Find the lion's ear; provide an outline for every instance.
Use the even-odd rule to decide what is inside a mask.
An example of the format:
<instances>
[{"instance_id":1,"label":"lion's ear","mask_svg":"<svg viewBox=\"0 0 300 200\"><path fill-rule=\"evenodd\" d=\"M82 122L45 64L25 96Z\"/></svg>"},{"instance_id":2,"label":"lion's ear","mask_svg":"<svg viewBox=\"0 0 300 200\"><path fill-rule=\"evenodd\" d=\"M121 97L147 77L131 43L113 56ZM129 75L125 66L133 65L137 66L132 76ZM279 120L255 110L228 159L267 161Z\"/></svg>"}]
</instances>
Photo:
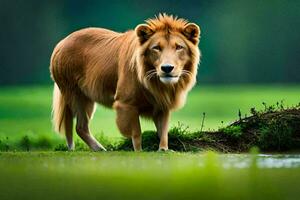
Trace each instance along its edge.
<instances>
[{"instance_id":1,"label":"lion's ear","mask_svg":"<svg viewBox=\"0 0 300 200\"><path fill-rule=\"evenodd\" d=\"M135 31L137 35L139 38L141 44L142 44L148 40L153 34L154 33L153 31L148 25L144 24L142 24L138 25L135 29Z\"/></svg>"},{"instance_id":2,"label":"lion's ear","mask_svg":"<svg viewBox=\"0 0 300 200\"><path fill-rule=\"evenodd\" d=\"M184 27L183 32L184 36L185 35L187 39L191 41L193 44L197 45L199 41L200 35L200 30L199 26L193 23L189 23Z\"/></svg>"}]
</instances>

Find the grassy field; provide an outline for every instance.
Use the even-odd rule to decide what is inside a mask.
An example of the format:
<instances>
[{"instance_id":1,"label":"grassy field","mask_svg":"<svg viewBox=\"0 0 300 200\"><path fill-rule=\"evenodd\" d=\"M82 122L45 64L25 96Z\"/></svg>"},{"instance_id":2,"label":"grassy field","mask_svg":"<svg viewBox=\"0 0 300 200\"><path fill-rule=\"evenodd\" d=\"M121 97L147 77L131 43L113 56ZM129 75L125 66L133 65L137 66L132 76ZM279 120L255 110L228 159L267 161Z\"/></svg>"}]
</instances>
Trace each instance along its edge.
<instances>
[{"instance_id":1,"label":"grassy field","mask_svg":"<svg viewBox=\"0 0 300 200\"><path fill-rule=\"evenodd\" d=\"M262 101L269 105L274 104L279 101L283 101L285 105L294 105L300 102L299 92L300 86L284 86L274 85L272 86L200 86L196 88L190 93L186 106L173 114L171 126L175 126L179 122L189 127L191 131L200 129L204 111L205 113L204 130L217 129L237 119L238 115L239 108L243 115L248 114L251 107L255 107L258 109L263 108ZM52 86L39 86L35 87L31 86L29 87L6 87L0 88L0 140L4 143L10 143L12 146L14 142L22 137L27 136L37 143L56 143L63 142L62 138L52 132L51 117L51 110ZM110 140L114 140L121 137L115 124L115 115L114 111L98 106L94 119L92 120L91 127L93 134L98 135L102 134ZM142 120L142 130L154 130L153 122Z\"/></svg>"},{"instance_id":2,"label":"grassy field","mask_svg":"<svg viewBox=\"0 0 300 200\"><path fill-rule=\"evenodd\" d=\"M299 199L300 169L300 158L298 154L290 155L224 154L217 154L209 152L196 153L120 152L92 152L88 151L64 152L50 151L57 145L65 145L65 140L53 132L51 126L51 108L52 88L48 86L40 87L9 87L0 89L0 200L13 199L64 199L132 199L154 200L159 199L218 199L227 200L238 199L261 200L270 199L275 200L283 199L290 200ZM283 100L285 105L293 105L298 104L300 100L299 96L300 86L203 86L193 90L184 109L174 113L172 120L172 127L179 122L189 126L191 130L199 130L201 125L202 117L205 111L205 129L217 129L237 119L239 108L243 114L249 114L250 107L263 108L262 101L270 105ZM117 141L120 137L114 122L114 112L103 108L99 106L92 124L92 130L99 138L103 133L106 137L106 143ZM143 121L143 130L154 130L153 125L149 122ZM45 146L45 151L34 147Z\"/></svg>"}]
</instances>

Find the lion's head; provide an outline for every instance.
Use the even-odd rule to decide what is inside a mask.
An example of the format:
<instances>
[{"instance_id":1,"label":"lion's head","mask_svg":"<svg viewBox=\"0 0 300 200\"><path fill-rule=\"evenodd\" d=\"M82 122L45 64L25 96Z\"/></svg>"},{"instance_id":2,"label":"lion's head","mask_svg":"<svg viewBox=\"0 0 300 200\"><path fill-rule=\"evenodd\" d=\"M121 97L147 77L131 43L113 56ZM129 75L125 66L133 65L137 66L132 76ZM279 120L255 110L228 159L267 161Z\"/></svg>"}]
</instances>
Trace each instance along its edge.
<instances>
[{"instance_id":1,"label":"lion's head","mask_svg":"<svg viewBox=\"0 0 300 200\"><path fill-rule=\"evenodd\" d=\"M138 64L138 73L140 81L144 83L147 86L155 84L173 87L177 85L184 89L190 89L195 84L198 64L200 56L198 45L200 36L200 28L195 24L182 19L164 14L161 14L154 19L150 19L146 20L146 24L141 24L136 27L135 31L140 43L137 60Z\"/></svg>"}]
</instances>

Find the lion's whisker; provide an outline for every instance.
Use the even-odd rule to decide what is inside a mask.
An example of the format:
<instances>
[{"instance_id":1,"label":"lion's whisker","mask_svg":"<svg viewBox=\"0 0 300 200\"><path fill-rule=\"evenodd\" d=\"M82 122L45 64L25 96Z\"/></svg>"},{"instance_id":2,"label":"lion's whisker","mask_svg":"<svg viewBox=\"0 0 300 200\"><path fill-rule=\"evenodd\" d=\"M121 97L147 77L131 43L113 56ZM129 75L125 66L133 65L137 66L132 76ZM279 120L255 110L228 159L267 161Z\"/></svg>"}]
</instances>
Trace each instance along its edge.
<instances>
[{"instance_id":1,"label":"lion's whisker","mask_svg":"<svg viewBox=\"0 0 300 200\"><path fill-rule=\"evenodd\" d=\"M148 71L144 74L146 75L150 74L157 71L155 70L157 69L153 69Z\"/></svg>"},{"instance_id":2,"label":"lion's whisker","mask_svg":"<svg viewBox=\"0 0 300 200\"><path fill-rule=\"evenodd\" d=\"M188 71L183 70L181 74L182 76L187 75L189 77L191 77L193 75Z\"/></svg>"},{"instance_id":3,"label":"lion's whisker","mask_svg":"<svg viewBox=\"0 0 300 200\"><path fill-rule=\"evenodd\" d=\"M150 70L146 73L145 78L146 80L150 80L154 75L157 75L157 73L155 69L154 70Z\"/></svg>"},{"instance_id":4,"label":"lion's whisker","mask_svg":"<svg viewBox=\"0 0 300 200\"><path fill-rule=\"evenodd\" d=\"M184 76L185 75L189 77L192 77L193 75L190 71L184 70L182 70L182 74L180 74Z\"/></svg>"}]
</instances>

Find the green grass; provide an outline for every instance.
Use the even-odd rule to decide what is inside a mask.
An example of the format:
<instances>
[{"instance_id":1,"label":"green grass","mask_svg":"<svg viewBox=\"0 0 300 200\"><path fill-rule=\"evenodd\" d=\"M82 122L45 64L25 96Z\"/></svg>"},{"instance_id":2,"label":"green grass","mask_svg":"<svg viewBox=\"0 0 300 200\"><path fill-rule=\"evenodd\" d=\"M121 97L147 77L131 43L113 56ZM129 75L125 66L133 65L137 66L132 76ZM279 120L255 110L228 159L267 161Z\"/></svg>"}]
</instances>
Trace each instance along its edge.
<instances>
[{"instance_id":1,"label":"green grass","mask_svg":"<svg viewBox=\"0 0 300 200\"><path fill-rule=\"evenodd\" d=\"M240 109L243 116L249 114L250 108L255 107L259 109L263 108L262 101L270 105L283 100L285 105L294 105L300 102L299 96L300 86L293 85L283 86L278 85L266 86L204 86L200 86L192 90L189 96L185 107L173 114L171 121L171 126L175 126L179 122L188 126L191 131L200 130L203 114L205 111L204 130L217 129L226 125L238 118L238 110ZM35 144L43 141L50 140L50 144L55 144L65 141L52 131L51 118L51 110L52 86L31 86L29 87L4 87L0 88L0 140L4 143L8 143L13 146L16 142L27 135ZM92 133L98 136L104 134L109 140L114 140L121 137L115 124L115 115L114 111L98 106L95 116L91 123ZM150 121L142 120L142 130L154 130L154 124Z\"/></svg>"},{"instance_id":2,"label":"green grass","mask_svg":"<svg viewBox=\"0 0 300 200\"><path fill-rule=\"evenodd\" d=\"M262 199L270 199L274 200L281 199L298 199L299 195L300 171L299 163L292 168L276 168L262 167L257 164L266 156L258 157L254 155L219 155L211 153L203 154L163 153L142 153L120 152L103 153L81 152L61 152L57 153L41 152L29 153L0 153L0 200L13 199L95 199L141 199L145 200L166 199L178 200L183 199L220 199L224 200L241 199L257 200ZM277 161L285 157L276 157ZM241 167L243 163L247 165Z\"/></svg>"}]
</instances>

